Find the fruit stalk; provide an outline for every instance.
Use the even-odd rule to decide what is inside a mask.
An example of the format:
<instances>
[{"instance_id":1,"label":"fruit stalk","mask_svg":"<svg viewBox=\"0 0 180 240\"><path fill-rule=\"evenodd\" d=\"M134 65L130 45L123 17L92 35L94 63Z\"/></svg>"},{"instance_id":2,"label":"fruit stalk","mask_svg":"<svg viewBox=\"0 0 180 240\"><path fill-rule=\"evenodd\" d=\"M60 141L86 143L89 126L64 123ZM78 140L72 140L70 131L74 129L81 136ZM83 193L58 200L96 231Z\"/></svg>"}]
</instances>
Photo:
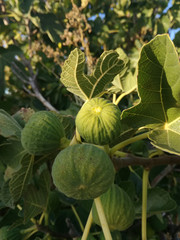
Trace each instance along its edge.
<instances>
[{"instance_id":1,"label":"fruit stalk","mask_svg":"<svg viewBox=\"0 0 180 240\"><path fill-rule=\"evenodd\" d=\"M82 236L81 240L86 240L88 236L93 220L92 215L92 208L91 210L88 217L85 228L83 232L83 236Z\"/></svg>"},{"instance_id":2,"label":"fruit stalk","mask_svg":"<svg viewBox=\"0 0 180 240\"><path fill-rule=\"evenodd\" d=\"M102 206L100 197L96 198L94 200L98 214L101 225L104 235L105 239L112 240L111 234L107 222L104 212L103 206Z\"/></svg>"},{"instance_id":3,"label":"fruit stalk","mask_svg":"<svg viewBox=\"0 0 180 240\"><path fill-rule=\"evenodd\" d=\"M148 138L149 135L151 131L147 132L144 132L146 133L140 134L138 135L128 139L122 142L121 142L113 147L112 147L110 151L111 155L112 155L117 151L132 143L143 139Z\"/></svg>"},{"instance_id":4,"label":"fruit stalk","mask_svg":"<svg viewBox=\"0 0 180 240\"><path fill-rule=\"evenodd\" d=\"M142 195L142 240L147 240L147 232L146 228L147 222L147 195L148 181L149 171L148 169L144 169L143 174L143 187L142 192L143 190Z\"/></svg>"}]
</instances>

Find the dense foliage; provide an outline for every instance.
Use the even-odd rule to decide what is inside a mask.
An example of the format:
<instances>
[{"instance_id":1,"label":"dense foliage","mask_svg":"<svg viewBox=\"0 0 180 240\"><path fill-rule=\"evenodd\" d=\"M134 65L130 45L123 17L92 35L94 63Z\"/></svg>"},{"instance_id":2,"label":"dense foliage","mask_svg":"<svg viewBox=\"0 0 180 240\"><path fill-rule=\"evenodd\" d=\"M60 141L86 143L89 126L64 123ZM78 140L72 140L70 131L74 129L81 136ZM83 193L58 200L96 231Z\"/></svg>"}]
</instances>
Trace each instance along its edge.
<instances>
[{"instance_id":1,"label":"dense foliage","mask_svg":"<svg viewBox=\"0 0 180 240\"><path fill-rule=\"evenodd\" d=\"M29 240L81 239L90 239L123 240L144 240L177 239L180 231L180 176L179 172L180 154L180 130L179 126L180 112L180 65L179 61L180 45L180 33L175 34L174 44L167 34L172 28L176 29L180 27L180 2L174 0L171 7L167 9L168 1L116 0L67 0L63 1L57 0L0 0L0 140L0 240ZM105 211L106 215L111 216L115 225L129 216L126 228L105 226L101 223L103 213L100 194L108 195L108 202L113 196L110 186L114 178L113 164L116 171L114 183L116 187L126 194L127 200L113 200L112 212ZM96 114L81 114L82 110L93 101L103 101L115 109L113 114L105 110L103 115L100 106L94 106ZM93 220L91 208L96 206L100 221ZM123 206L122 217L115 217L114 209ZM91 226L88 238L87 231ZM80 164L84 156L85 161Z\"/></svg>"}]
</instances>

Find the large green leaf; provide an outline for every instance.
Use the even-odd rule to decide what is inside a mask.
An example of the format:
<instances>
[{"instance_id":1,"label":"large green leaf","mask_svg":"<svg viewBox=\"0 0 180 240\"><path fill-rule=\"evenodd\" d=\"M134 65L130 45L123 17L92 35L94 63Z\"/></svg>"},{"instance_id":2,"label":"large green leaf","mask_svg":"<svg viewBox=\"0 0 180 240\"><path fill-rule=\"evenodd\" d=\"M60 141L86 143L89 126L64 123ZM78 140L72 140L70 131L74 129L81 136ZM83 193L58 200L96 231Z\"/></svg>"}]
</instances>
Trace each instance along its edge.
<instances>
[{"instance_id":1,"label":"large green leaf","mask_svg":"<svg viewBox=\"0 0 180 240\"><path fill-rule=\"evenodd\" d=\"M28 186L27 190L24 195L24 221L25 223L31 218L36 216L42 212L46 210L48 203L50 189L51 179L48 170L44 170L41 174L39 178L39 180L37 186L36 186L32 184Z\"/></svg>"},{"instance_id":2,"label":"large green leaf","mask_svg":"<svg viewBox=\"0 0 180 240\"><path fill-rule=\"evenodd\" d=\"M177 109L169 109L169 111L167 111L168 115L170 115L170 112L176 111L177 114L178 112L179 117L178 117L173 121L169 123L167 123L162 127L154 130L149 136L149 137L152 141L151 143L158 148L159 148L164 151L175 154L180 155L180 143L179 145L180 139L180 110L179 108Z\"/></svg>"},{"instance_id":3,"label":"large green leaf","mask_svg":"<svg viewBox=\"0 0 180 240\"><path fill-rule=\"evenodd\" d=\"M126 66L119 74L115 76L114 80L112 81L112 85L113 85L109 90L114 92L117 93L123 94L123 96L124 96L130 93L135 89L137 85L136 78L136 74L133 75L131 71L130 70L130 63L129 59L122 49L120 48L119 48L115 51L119 54L119 58L123 60Z\"/></svg>"},{"instance_id":4,"label":"large green leaf","mask_svg":"<svg viewBox=\"0 0 180 240\"><path fill-rule=\"evenodd\" d=\"M159 213L166 212L174 210L176 207L177 206L175 201L171 198L168 192L158 187L147 190L149 191L148 192L147 209L147 214L150 216ZM136 215L137 217L141 217L142 207L142 203L140 200L136 205Z\"/></svg>"},{"instance_id":5,"label":"large green leaf","mask_svg":"<svg viewBox=\"0 0 180 240\"><path fill-rule=\"evenodd\" d=\"M27 184L28 184L32 174L32 170L34 161L34 157L29 155L26 155L22 160L21 165L22 165L20 169L16 172L14 173L12 178L11 179L9 183L10 188L10 192L14 200L14 202L18 201L20 197L21 197L27 186Z\"/></svg>"},{"instance_id":6,"label":"large green leaf","mask_svg":"<svg viewBox=\"0 0 180 240\"><path fill-rule=\"evenodd\" d=\"M136 106L124 111L122 117L124 121L132 127L136 128L144 126L151 126L158 124L163 125L170 121L167 110L171 108L180 106L180 66L178 56L174 46L172 42L167 34L157 36L151 41L142 48L140 59L138 65L138 90L140 98L140 102ZM170 116L172 121L177 115L175 116Z\"/></svg>"},{"instance_id":7,"label":"large green leaf","mask_svg":"<svg viewBox=\"0 0 180 240\"><path fill-rule=\"evenodd\" d=\"M4 136L2 137L6 137L17 136L15 137L20 138L21 134L21 130L22 130L21 126L17 123L15 119L11 117L8 113L1 109L0 110L0 135Z\"/></svg>"},{"instance_id":8,"label":"large green leaf","mask_svg":"<svg viewBox=\"0 0 180 240\"><path fill-rule=\"evenodd\" d=\"M80 50L76 48L71 53L66 61L62 69L61 81L67 88L71 92L80 97L84 100L87 100L96 97L102 93L108 83L110 83L114 78L114 77L122 71L124 67L124 61L118 58L118 53L114 51L105 51L100 57L98 61L95 69L92 75L88 76L84 74L84 70L85 58L84 53Z\"/></svg>"}]
</instances>

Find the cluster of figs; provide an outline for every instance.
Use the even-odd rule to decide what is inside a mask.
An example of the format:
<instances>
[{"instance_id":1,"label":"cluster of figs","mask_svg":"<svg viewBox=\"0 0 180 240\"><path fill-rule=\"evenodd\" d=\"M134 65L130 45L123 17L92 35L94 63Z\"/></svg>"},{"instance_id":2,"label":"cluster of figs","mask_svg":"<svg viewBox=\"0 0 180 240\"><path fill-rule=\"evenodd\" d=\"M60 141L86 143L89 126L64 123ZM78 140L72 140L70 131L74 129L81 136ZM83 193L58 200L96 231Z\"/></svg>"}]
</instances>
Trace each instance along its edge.
<instances>
[{"instance_id":1,"label":"cluster of figs","mask_svg":"<svg viewBox=\"0 0 180 240\"><path fill-rule=\"evenodd\" d=\"M36 155L45 155L58 150L59 151L52 165L52 176L54 184L58 190L67 196L79 200L86 200L93 199L100 197L110 230L117 230L122 231L127 229L133 223L135 216L135 212L133 203L130 197L124 190L114 183L115 175L115 169L108 153L104 150L103 146L108 145L116 139L120 133L121 129L120 119L121 111L115 104L103 98L94 98L84 103L76 117L76 128L82 140L80 143L76 142L76 144L66 146L67 140L64 128L62 122L62 117L58 113L49 111L40 111L33 114L28 121L22 131L21 139L22 145L29 154ZM100 225L100 223L94 203L92 209L94 223Z\"/></svg>"}]
</instances>

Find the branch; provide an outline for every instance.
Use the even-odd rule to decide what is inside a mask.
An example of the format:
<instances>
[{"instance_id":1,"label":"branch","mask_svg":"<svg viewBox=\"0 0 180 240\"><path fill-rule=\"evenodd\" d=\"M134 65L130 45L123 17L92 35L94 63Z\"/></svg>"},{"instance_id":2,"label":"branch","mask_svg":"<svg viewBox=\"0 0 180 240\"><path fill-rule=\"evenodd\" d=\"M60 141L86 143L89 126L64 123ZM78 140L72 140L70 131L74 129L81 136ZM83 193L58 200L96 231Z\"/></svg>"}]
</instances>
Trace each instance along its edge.
<instances>
[{"instance_id":1,"label":"branch","mask_svg":"<svg viewBox=\"0 0 180 240\"><path fill-rule=\"evenodd\" d=\"M19 68L15 62L12 63L11 67L12 71L23 83L23 88L26 92L32 96L37 98L46 108L52 111L54 111L58 112L58 110L51 105L43 96L40 92L37 85L37 78L38 72L34 73L33 69L29 60L28 60L22 55L21 57L23 65L28 68L28 71L30 75L29 77ZM26 84L31 85L31 87L33 91L28 90L28 88L24 85Z\"/></svg>"},{"instance_id":2,"label":"branch","mask_svg":"<svg viewBox=\"0 0 180 240\"><path fill-rule=\"evenodd\" d=\"M151 187L154 187L166 176L175 168L176 164L172 164L174 165L169 165L164 169L155 177L151 183Z\"/></svg>"},{"instance_id":3,"label":"branch","mask_svg":"<svg viewBox=\"0 0 180 240\"><path fill-rule=\"evenodd\" d=\"M122 168L130 166L138 166L140 165L144 167L144 168L148 168L150 169L156 166L164 165L168 165L180 164L180 156L172 155L164 155L159 157L149 158L138 157L130 154L126 154L128 155L125 157L120 158L114 157L112 159L114 166L117 171Z\"/></svg>"}]
</instances>

